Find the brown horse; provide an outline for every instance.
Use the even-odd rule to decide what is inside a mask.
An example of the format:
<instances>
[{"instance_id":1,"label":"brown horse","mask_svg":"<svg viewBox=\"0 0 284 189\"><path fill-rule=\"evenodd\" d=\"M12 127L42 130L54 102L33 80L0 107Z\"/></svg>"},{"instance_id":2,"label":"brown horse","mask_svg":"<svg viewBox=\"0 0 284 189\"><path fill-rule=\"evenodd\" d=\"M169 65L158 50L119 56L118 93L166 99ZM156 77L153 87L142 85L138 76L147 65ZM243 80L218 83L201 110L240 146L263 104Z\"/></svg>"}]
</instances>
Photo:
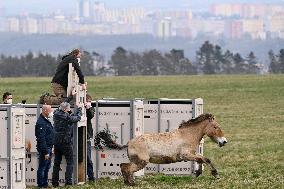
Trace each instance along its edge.
<instances>
[{"instance_id":1,"label":"brown horse","mask_svg":"<svg viewBox=\"0 0 284 189\"><path fill-rule=\"evenodd\" d=\"M212 114L203 114L198 117L187 121L180 124L179 128L171 132L154 134L146 134L135 138L129 141L128 145L122 146L115 143L111 138L109 132L101 132L96 135L96 146L102 150L100 143L103 139L103 144L108 147L114 149L120 149L128 147L128 157L131 163L123 163L120 165L125 184L134 186L133 173L142 169L149 163L160 164L166 164L184 161L195 161L199 163L199 169L194 173L198 177L202 172L202 163L206 164L211 168L211 173L214 177L219 178L218 172L209 159L199 154L196 154L196 150L202 138L206 135L208 136L221 147L225 145L227 141L217 122Z\"/></svg>"}]
</instances>

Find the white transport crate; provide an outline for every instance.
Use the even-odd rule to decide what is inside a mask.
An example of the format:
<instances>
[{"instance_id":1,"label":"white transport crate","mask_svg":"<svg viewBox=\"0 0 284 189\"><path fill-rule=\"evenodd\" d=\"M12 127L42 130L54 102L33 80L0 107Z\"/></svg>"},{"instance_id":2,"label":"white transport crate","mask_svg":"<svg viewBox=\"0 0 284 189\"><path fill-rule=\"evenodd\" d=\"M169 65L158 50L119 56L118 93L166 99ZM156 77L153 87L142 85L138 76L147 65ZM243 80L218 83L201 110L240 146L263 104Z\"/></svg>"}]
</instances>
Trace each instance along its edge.
<instances>
[{"instance_id":1,"label":"white transport crate","mask_svg":"<svg viewBox=\"0 0 284 189\"><path fill-rule=\"evenodd\" d=\"M143 101L139 100L128 101L110 100L100 100L92 104L96 106L96 115L93 121L94 135L99 131L106 129L110 130L111 134L117 136L116 141L118 144L125 145L131 139L144 133L144 122ZM94 165L95 174L97 178L104 177L116 178L122 176L120 168L121 163L129 162L127 154L127 149L119 150L113 150L107 149L103 151L97 151L93 148L93 156L91 157L96 157L96 161ZM139 176L144 175L144 170L141 170L137 172L136 171L135 176Z\"/></svg>"},{"instance_id":2,"label":"white transport crate","mask_svg":"<svg viewBox=\"0 0 284 189\"><path fill-rule=\"evenodd\" d=\"M203 113L203 99L167 99L145 100L144 102L140 100L105 100L93 101L91 106L95 107L96 114L92 121L93 125L94 135L99 131L108 128L112 134L117 135L116 142L124 145L131 139L145 133L154 133L170 131L178 127L181 122L198 116ZM25 157L26 167L22 170L27 170L21 175L25 178L27 186L35 186L37 182L36 173L38 166L35 131L35 125L38 117L41 112L41 107L34 104L25 104L24 127L26 131L25 134L24 147L31 149L25 153ZM120 164L124 162L128 162L127 150L112 150L96 151L94 148L94 141L91 139L92 151L92 157L94 168L94 173L97 178L104 177L116 178L121 175L120 168ZM188 175L197 169L196 164L191 162L183 162L167 165L159 165L149 164L145 169L145 173L162 172L168 174L184 174ZM1 146L9 146L9 141L8 124L12 124L6 120L10 115L7 110L9 106L5 105L0 105L0 120L1 124L0 131L0 136ZM10 151L5 148L0 148L0 187L9 181L10 176L7 162L9 157ZM60 185L65 184L64 175L66 167L66 160L63 158L61 166L60 177ZM203 142L202 140L199 149L197 149L198 153L203 154ZM51 179L53 164L53 159L49 175L49 181ZM143 175L144 169L136 173L136 176ZM22 149L21 145L15 145ZM59 106L54 106L53 109L55 109ZM17 166L21 162L16 162ZM18 178L20 176L18 171Z\"/></svg>"},{"instance_id":3,"label":"white transport crate","mask_svg":"<svg viewBox=\"0 0 284 189\"><path fill-rule=\"evenodd\" d=\"M169 132L173 130L178 128L178 127L182 121L186 121L196 117L203 113L203 100L199 98L197 99L174 99L160 98L162 99L146 100L144 102L144 133L152 133ZM166 174L185 175L191 175L197 168L197 164L194 162L177 162L179 163L165 164L159 164L161 165L153 164L148 164L145 169L145 173L150 173L161 172ZM203 154L203 138L198 149L196 149L198 153Z\"/></svg>"},{"instance_id":4,"label":"white transport crate","mask_svg":"<svg viewBox=\"0 0 284 189\"><path fill-rule=\"evenodd\" d=\"M8 105L0 105L0 140L1 144L0 153L0 188L21 189L26 188L25 179L25 140L24 142L25 134L24 124L25 122L25 110L22 106Z\"/></svg>"}]
</instances>

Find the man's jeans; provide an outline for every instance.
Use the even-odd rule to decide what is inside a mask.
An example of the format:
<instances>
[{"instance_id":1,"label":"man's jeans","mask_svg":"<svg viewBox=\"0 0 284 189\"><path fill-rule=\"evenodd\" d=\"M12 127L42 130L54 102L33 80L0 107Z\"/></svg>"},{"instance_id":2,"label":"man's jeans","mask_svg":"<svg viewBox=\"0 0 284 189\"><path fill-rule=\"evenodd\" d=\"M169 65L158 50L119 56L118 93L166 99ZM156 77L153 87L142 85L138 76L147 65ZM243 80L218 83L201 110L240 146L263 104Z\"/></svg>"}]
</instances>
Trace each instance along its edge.
<instances>
[{"instance_id":1,"label":"man's jeans","mask_svg":"<svg viewBox=\"0 0 284 189\"><path fill-rule=\"evenodd\" d=\"M43 188L48 186L48 174L50 167L51 163L51 159L52 153L51 149L48 149L49 155L49 159L47 160L45 160L45 155L47 154L43 154L39 153L38 158L38 162L37 179L37 183L38 187L43 187Z\"/></svg>"},{"instance_id":2,"label":"man's jeans","mask_svg":"<svg viewBox=\"0 0 284 189\"><path fill-rule=\"evenodd\" d=\"M95 178L94 179L93 165L91 157L91 141L88 141L87 144L87 173L89 181L93 181Z\"/></svg>"},{"instance_id":3,"label":"man's jeans","mask_svg":"<svg viewBox=\"0 0 284 189\"><path fill-rule=\"evenodd\" d=\"M59 145L55 145L55 150L54 148L55 153L54 166L53 165L52 181L52 185L55 186L59 186L59 177L60 165L62 160L62 156L64 155L67 163L65 175L65 185L72 185L73 163L74 165L73 158L73 149L72 144L57 144Z\"/></svg>"}]
</instances>

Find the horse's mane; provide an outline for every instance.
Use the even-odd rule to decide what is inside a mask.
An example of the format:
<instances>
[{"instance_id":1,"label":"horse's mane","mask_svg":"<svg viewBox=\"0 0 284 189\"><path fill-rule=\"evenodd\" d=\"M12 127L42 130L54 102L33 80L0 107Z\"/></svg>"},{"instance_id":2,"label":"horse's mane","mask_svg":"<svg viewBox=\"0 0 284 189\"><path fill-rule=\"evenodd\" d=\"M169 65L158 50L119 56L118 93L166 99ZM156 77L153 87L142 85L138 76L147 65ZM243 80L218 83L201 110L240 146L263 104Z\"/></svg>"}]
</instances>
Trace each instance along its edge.
<instances>
[{"instance_id":1,"label":"horse's mane","mask_svg":"<svg viewBox=\"0 0 284 189\"><path fill-rule=\"evenodd\" d=\"M182 122L179 126L179 128L184 128L194 125L196 123L198 123L208 119L210 120L214 120L214 115L213 115L209 113L204 113L206 114L201 114L201 115L195 118L189 120L185 122Z\"/></svg>"}]
</instances>

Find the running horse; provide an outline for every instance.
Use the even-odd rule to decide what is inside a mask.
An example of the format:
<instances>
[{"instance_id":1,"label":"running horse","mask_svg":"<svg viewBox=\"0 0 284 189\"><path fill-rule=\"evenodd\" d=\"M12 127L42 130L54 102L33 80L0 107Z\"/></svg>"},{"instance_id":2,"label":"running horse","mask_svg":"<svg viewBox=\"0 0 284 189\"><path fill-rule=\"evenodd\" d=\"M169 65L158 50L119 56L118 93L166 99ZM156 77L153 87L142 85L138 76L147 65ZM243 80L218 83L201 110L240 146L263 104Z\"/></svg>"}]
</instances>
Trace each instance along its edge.
<instances>
[{"instance_id":1,"label":"running horse","mask_svg":"<svg viewBox=\"0 0 284 189\"><path fill-rule=\"evenodd\" d=\"M104 130L98 133L95 138L95 145L97 149L101 149L105 146L111 149L119 149L127 148L129 163L121 163L120 168L126 185L134 185L133 173L142 169L149 163L160 164L166 164L184 161L196 161L199 165L199 169L194 173L197 177L202 173L202 164L204 163L210 167L212 175L217 178L220 178L217 170L209 159L195 152L202 138L206 135L221 147L225 145L227 141L215 118L212 114L203 114L195 118L181 123L178 128L170 132L154 134L147 134L139 136L129 141L127 145L122 146L116 143L108 130Z\"/></svg>"}]
</instances>

